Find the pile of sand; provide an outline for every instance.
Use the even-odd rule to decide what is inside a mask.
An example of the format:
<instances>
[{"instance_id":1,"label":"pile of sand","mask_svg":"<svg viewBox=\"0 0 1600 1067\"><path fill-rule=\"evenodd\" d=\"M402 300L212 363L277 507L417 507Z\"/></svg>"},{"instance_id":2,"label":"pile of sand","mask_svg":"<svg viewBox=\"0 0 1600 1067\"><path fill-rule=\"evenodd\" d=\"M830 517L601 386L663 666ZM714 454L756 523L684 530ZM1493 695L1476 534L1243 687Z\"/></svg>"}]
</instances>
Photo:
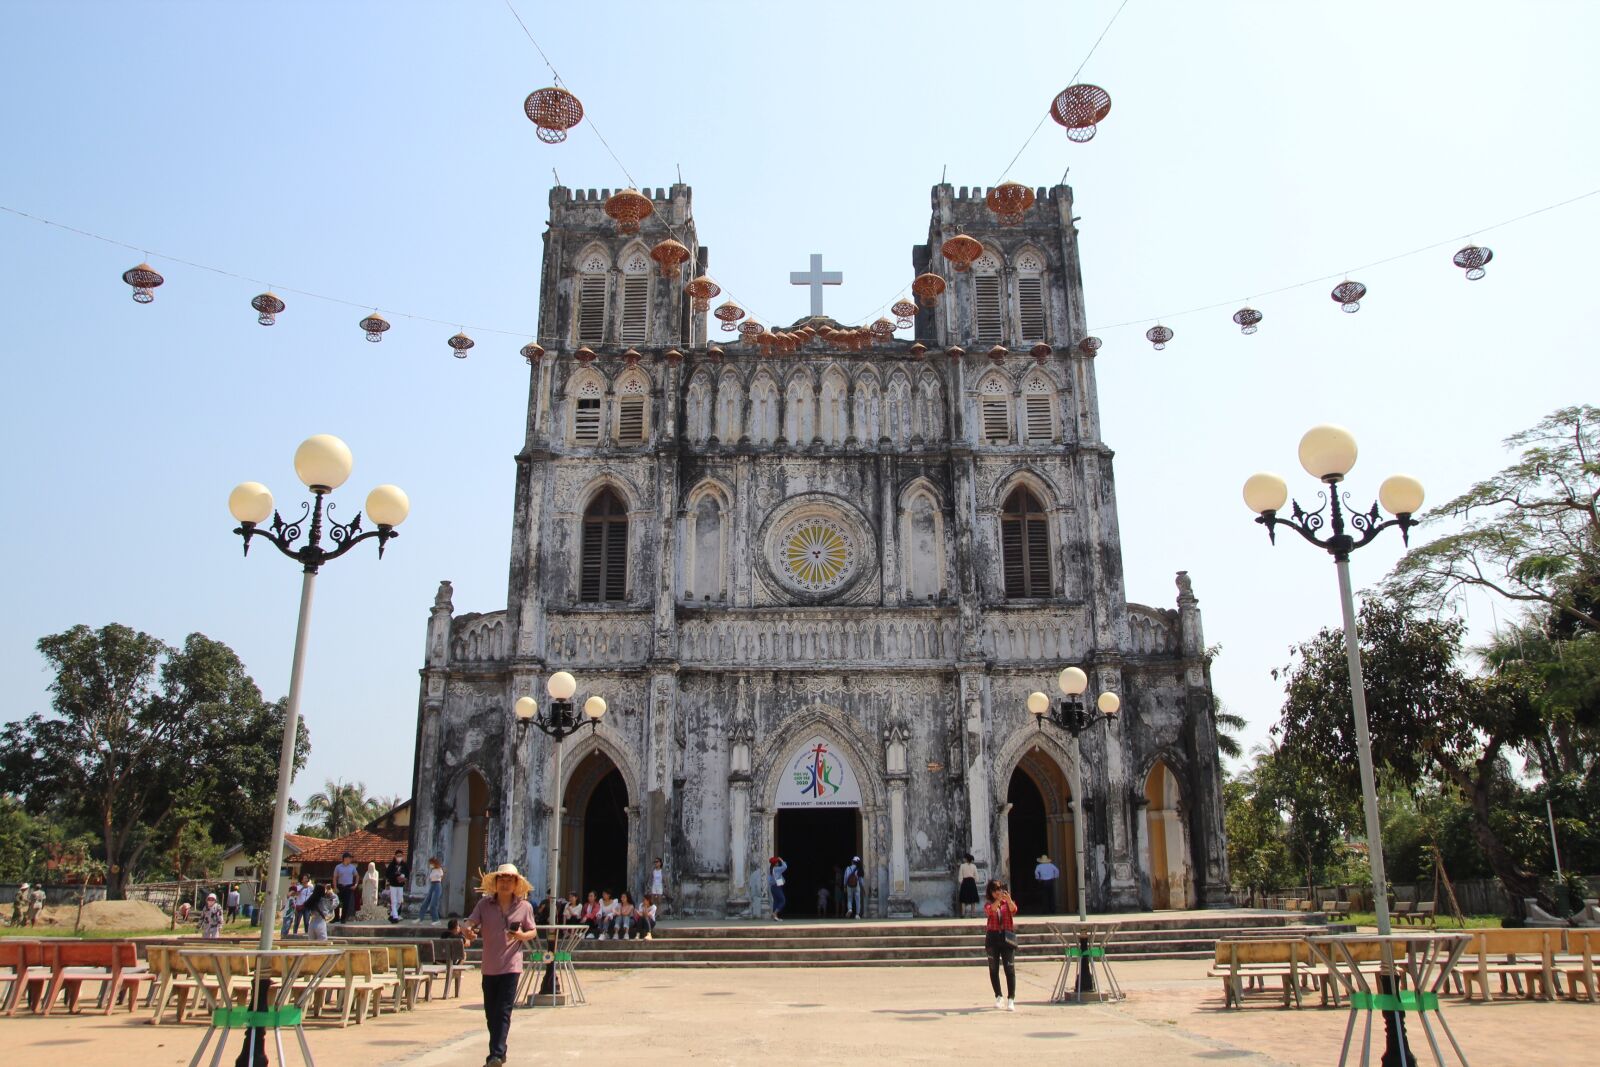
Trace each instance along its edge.
<instances>
[{"instance_id":1,"label":"pile of sand","mask_svg":"<svg viewBox=\"0 0 1600 1067\"><path fill-rule=\"evenodd\" d=\"M170 916L155 905L148 902L131 900L111 901L91 901L84 906L82 916L82 928L89 931L152 930L167 927L170 923ZM77 920L77 905L72 904L44 907L39 917L39 926L72 928Z\"/></svg>"}]
</instances>

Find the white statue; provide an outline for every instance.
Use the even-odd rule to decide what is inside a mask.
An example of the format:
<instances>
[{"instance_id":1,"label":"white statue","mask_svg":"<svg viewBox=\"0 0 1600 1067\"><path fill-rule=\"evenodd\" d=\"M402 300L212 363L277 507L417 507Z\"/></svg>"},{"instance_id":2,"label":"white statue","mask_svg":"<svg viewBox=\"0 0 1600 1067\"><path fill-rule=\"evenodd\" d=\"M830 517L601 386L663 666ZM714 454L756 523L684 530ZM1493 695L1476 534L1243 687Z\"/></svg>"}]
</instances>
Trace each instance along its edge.
<instances>
[{"instance_id":1,"label":"white statue","mask_svg":"<svg viewBox=\"0 0 1600 1067\"><path fill-rule=\"evenodd\" d=\"M380 896L380 878L375 862L369 862L362 879L362 887L361 905L355 920L364 923L379 923L387 921L388 911Z\"/></svg>"}]
</instances>

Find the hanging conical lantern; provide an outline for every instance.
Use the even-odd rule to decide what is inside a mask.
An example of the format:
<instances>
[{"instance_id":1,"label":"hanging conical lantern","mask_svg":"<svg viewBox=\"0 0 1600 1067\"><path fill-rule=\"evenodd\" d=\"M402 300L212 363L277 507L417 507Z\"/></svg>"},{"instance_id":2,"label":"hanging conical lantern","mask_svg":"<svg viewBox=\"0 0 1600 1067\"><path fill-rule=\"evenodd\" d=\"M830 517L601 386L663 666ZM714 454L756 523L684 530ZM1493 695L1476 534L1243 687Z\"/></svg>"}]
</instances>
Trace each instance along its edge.
<instances>
[{"instance_id":1,"label":"hanging conical lantern","mask_svg":"<svg viewBox=\"0 0 1600 1067\"><path fill-rule=\"evenodd\" d=\"M986 202L989 209L996 213L1001 226L1017 226L1023 222L1025 211L1034 204L1035 195L1032 189L1015 182L1005 182L987 191Z\"/></svg>"},{"instance_id":2,"label":"hanging conical lantern","mask_svg":"<svg viewBox=\"0 0 1600 1067\"><path fill-rule=\"evenodd\" d=\"M930 308L936 306L939 296L945 291L946 285L945 280L939 275L935 273L924 273L916 277L912 284L912 289L924 306Z\"/></svg>"},{"instance_id":3,"label":"hanging conical lantern","mask_svg":"<svg viewBox=\"0 0 1600 1067\"><path fill-rule=\"evenodd\" d=\"M690 281L684 289L691 298L691 307L694 312L704 312L710 309L710 300L720 294L720 288L709 276L702 275Z\"/></svg>"},{"instance_id":4,"label":"hanging conical lantern","mask_svg":"<svg viewBox=\"0 0 1600 1067\"><path fill-rule=\"evenodd\" d=\"M1102 346L1103 342L1098 337L1090 336L1086 336L1078 342L1077 348L1080 352L1087 356L1093 357Z\"/></svg>"},{"instance_id":5,"label":"hanging conical lantern","mask_svg":"<svg viewBox=\"0 0 1600 1067\"><path fill-rule=\"evenodd\" d=\"M964 349L958 346L952 346L946 350L946 356L953 360L959 360L966 354Z\"/></svg>"},{"instance_id":6,"label":"hanging conical lantern","mask_svg":"<svg viewBox=\"0 0 1600 1067\"><path fill-rule=\"evenodd\" d=\"M593 350L586 346L581 346L574 354L575 359L581 363L591 363L597 358L597 354Z\"/></svg>"},{"instance_id":7,"label":"hanging conical lantern","mask_svg":"<svg viewBox=\"0 0 1600 1067\"><path fill-rule=\"evenodd\" d=\"M531 342L521 348L520 353L530 366L537 364L543 358L545 351L540 345L535 342Z\"/></svg>"},{"instance_id":8,"label":"hanging conical lantern","mask_svg":"<svg viewBox=\"0 0 1600 1067\"><path fill-rule=\"evenodd\" d=\"M662 355L669 364L675 366L681 363L684 357L683 352L676 348L670 348Z\"/></svg>"},{"instance_id":9,"label":"hanging conical lantern","mask_svg":"<svg viewBox=\"0 0 1600 1067\"><path fill-rule=\"evenodd\" d=\"M618 222L618 233L625 235L639 234L641 221L653 213L652 201L637 190L629 188L618 191L609 197L604 204L604 213Z\"/></svg>"},{"instance_id":10,"label":"hanging conical lantern","mask_svg":"<svg viewBox=\"0 0 1600 1067\"><path fill-rule=\"evenodd\" d=\"M145 262L122 273L122 280L133 288L132 298L136 302L143 304L152 303L154 296L151 290L163 284L165 279Z\"/></svg>"},{"instance_id":11,"label":"hanging conical lantern","mask_svg":"<svg viewBox=\"0 0 1600 1067\"><path fill-rule=\"evenodd\" d=\"M1111 99L1105 90L1097 86L1086 84L1075 84L1060 92L1051 103L1050 117L1066 129L1069 140L1076 142L1087 142L1095 136L1097 124L1105 119L1110 110Z\"/></svg>"},{"instance_id":12,"label":"hanging conical lantern","mask_svg":"<svg viewBox=\"0 0 1600 1067\"><path fill-rule=\"evenodd\" d=\"M1330 295L1333 300L1341 304L1343 312L1354 313L1358 311L1360 306L1359 301L1368 291L1362 283L1346 280L1332 290Z\"/></svg>"},{"instance_id":13,"label":"hanging conical lantern","mask_svg":"<svg viewBox=\"0 0 1600 1067\"><path fill-rule=\"evenodd\" d=\"M895 323L886 318L880 317L872 323L869 329L872 339L879 342L887 341L892 337L896 328Z\"/></svg>"},{"instance_id":14,"label":"hanging conical lantern","mask_svg":"<svg viewBox=\"0 0 1600 1067\"><path fill-rule=\"evenodd\" d=\"M1046 362L1053 353L1053 348L1047 343L1041 342L1034 345L1030 352L1037 362L1042 365Z\"/></svg>"},{"instance_id":15,"label":"hanging conical lantern","mask_svg":"<svg viewBox=\"0 0 1600 1067\"><path fill-rule=\"evenodd\" d=\"M719 363L723 361L725 353L721 347L713 345L708 350L708 356L711 361L715 363Z\"/></svg>"},{"instance_id":16,"label":"hanging conical lantern","mask_svg":"<svg viewBox=\"0 0 1600 1067\"><path fill-rule=\"evenodd\" d=\"M275 322L275 315L285 310L286 304L269 290L252 299L251 305L258 313L257 321L261 326L272 326Z\"/></svg>"},{"instance_id":17,"label":"hanging conical lantern","mask_svg":"<svg viewBox=\"0 0 1600 1067\"><path fill-rule=\"evenodd\" d=\"M729 301L721 304L714 310L713 315L721 321L721 329L725 332L733 332L738 329L737 322L745 316L745 311L737 305Z\"/></svg>"},{"instance_id":18,"label":"hanging conical lantern","mask_svg":"<svg viewBox=\"0 0 1600 1067\"><path fill-rule=\"evenodd\" d=\"M1457 252L1452 261L1456 266L1465 270L1466 280L1479 280L1485 276L1484 268L1494 257L1491 249L1470 244Z\"/></svg>"},{"instance_id":19,"label":"hanging conical lantern","mask_svg":"<svg viewBox=\"0 0 1600 1067\"><path fill-rule=\"evenodd\" d=\"M1009 352L1004 346L996 345L991 348L987 354L991 361L998 365L1003 364Z\"/></svg>"},{"instance_id":20,"label":"hanging conical lantern","mask_svg":"<svg viewBox=\"0 0 1600 1067\"><path fill-rule=\"evenodd\" d=\"M739 325L738 331L745 342L754 345L759 337L764 331L763 325L755 320L749 319Z\"/></svg>"},{"instance_id":21,"label":"hanging conical lantern","mask_svg":"<svg viewBox=\"0 0 1600 1067\"><path fill-rule=\"evenodd\" d=\"M659 273L665 277L673 277L684 262L688 261L690 257L689 251L683 244L669 237L655 245L650 252L650 257L659 264Z\"/></svg>"},{"instance_id":22,"label":"hanging conical lantern","mask_svg":"<svg viewBox=\"0 0 1600 1067\"><path fill-rule=\"evenodd\" d=\"M896 325L898 329L910 329L914 324L914 317L917 311L916 305L909 301L902 299L894 304L890 309L891 313L895 315L897 319Z\"/></svg>"},{"instance_id":23,"label":"hanging conical lantern","mask_svg":"<svg viewBox=\"0 0 1600 1067\"><path fill-rule=\"evenodd\" d=\"M968 271L972 263L984 253L983 245L976 239L964 234L958 234L943 243L940 252L958 273Z\"/></svg>"},{"instance_id":24,"label":"hanging conical lantern","mask_svg":"<svg viewBox=\"0 0 1600 1067\"><path fill-rule=\"evenodd\" d=\"M924 358L928 348L920 342L915 342L906 350L914 358L919 360Z\"/></svg>"},{"instance_id":25,"label":"hanging conical lantern","mask_svg":"<svg viewBox=\"0 0 1600 1067\"><path fill-rule=\"evenodd\" d=\"M362 319L359 324L365 332L366 341L376 343L381 341L383 333L390 329L390 324L375 311L372 314Z\"/></svg>"},{"instance_id":26,"label":"hanging conical lantern","mask_svg":"<svg viewBox=\"0 0 1600 1067\"><path fill-rule=\"evenodd\" d=\"M454 356L459 359L467 359L468 351L474 347L474 342L463 332L459 332L446 341L453 351Z\"/></svg>"},{"instance_id":27,"label":"hanging conical lantern","mask_svg":"<svg viewBox=\"0 0 1600 1067\"><path fill-rule=\"evenodd\" d=\"M1157 325L1146 332L1146 337L1152 344L1155 351L1165 350L1166 344L1174 337L1174 332L1163 325Z\"/></svg>"},{"instance_id":28,"label":"hanging conical lantern","mask_svg":"<svg viewBox=\"0 0 1600 1067\"><path fill-rule=\"evenodd\" d=\"M581 103L576 96L561 87L548 87L530 93L523 104L527 117L537 126L537 135L541 141L552 144L564 141L567 135L566 131L576 126L582 120L584 113Z\"/></svg>"},{"instance_id":29,"label":"hanging conical lantern","mask_svg":"<svg viewBox=\"0 0 1600 1067\"><path fill-rule=\"evenodd\" d=\"M623 354L624 361L626 366L635 366L640 362L642 355L637 349L630 347Z\"/></svg>"},{"instance_id":30,"label":"hanging conical lantern","mask_svg":"<svg viewBox=\"0 0 1600 1067\"><path fill-rule=\"evenodd\" d=\"M1262 313L1247 306L1237 311L1232 317L1232 321L1240 326L1242 334L1249 335L1257 332L1259 323L1264 317Z\"/></svg>"}]
</instances>

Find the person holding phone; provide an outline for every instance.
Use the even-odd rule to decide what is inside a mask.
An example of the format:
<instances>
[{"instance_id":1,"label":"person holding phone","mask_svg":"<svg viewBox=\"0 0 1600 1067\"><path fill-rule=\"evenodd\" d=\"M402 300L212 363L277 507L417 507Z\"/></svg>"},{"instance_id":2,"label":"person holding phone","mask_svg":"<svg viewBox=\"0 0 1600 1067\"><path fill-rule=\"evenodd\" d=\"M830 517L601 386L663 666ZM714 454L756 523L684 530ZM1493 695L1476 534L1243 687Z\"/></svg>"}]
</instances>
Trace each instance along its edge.
<instances>
[{"instance_id":1,"label":"person holding phone","mask_svg":"<svg viewBox=\"0 0 1600 1067\"><path fill-rule=\"evenodd\" d=\"M989 976L997 1010L1015 1011L1015 951L1018 940L1013 919L1018 910L1005 883L998 879L991 879L987 884L985 910L985 945ZM998 972L1003 964L1006 981L1006 995L1002 996Z\"/></svg>"},{"instance_id":2,"label":"person holding phone","mask_svg":"<svg viewBox=\"0 0 1600 1067\"><path fill-rule=\"evenodd\" d=\"M532 886L509 862L485 874L481 888L484 894L464 924L466 946L481 935L482 941L482 983L485 1015L489 1034L489 1053L484 1067L503 1067L507 1053L507 1043L517 987L523 967L523 944L538 937L532 908L527 899Z\"/></svg>"}]
</instances>

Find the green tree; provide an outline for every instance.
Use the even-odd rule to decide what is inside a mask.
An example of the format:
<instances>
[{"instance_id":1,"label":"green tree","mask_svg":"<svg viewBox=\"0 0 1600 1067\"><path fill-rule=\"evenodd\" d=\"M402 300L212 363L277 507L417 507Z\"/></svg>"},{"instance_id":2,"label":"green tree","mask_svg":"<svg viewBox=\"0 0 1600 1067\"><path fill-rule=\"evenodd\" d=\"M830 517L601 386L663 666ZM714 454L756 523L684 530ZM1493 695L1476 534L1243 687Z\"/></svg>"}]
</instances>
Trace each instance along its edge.
<instances>
[{"instance_id":1,"label":"green tree","mask_svg":"<svg viewBox=\"0 0 1600 1067\"><path fill-rule=\"evenodd\" d=\"M0 787L19 796L30 812L92 823L106 864L108 896L117 900L152 846L161 847L155 832L199 789L205 797L210 835L263 842L269 831L283 706L265 702L233 650L200 634L190 634L181 650L118 623L94 630L82 625L42 638L37 646L54 671L51 712L32 714L0 730ZM302 722L297 745L297 766L302 764L310 745Z\"/></svg>"},{"instance_id":2,"label":"green tree","mask_svg":"<svg viewBox=\"0 0 1600 1067\"><path fill-rule=\"evenodd\" d=\"M365 783L327 779L322 790L311 795L304 806L300 831L330 838L342 837L365 825L373 816L374 801L367 795Z\"/></svg>"},{"instance_id":3,"label":"green tree","mask_svg":"<svg viewBox=\"0 0 1600 1067\"><path fill-rule=\"evenodd\" d=\"M1389 579L1391 592L1402 601L1438 610L1463 588L1485 589L1505 599L1549 609L1560 627L1600 631L1600 408L1582 405L1558 409L1534 427L1506 439L1507 448L1522 450L1518 461L1423 516L1425 525L1450 522L1458 528L1406 553Z\"/></svg>"},{"instance_id":4,"label":"green tree","mask_svg":"<svg viewBox=\"0 0 1600 1067\"><path fill-rule=\"evenodd\" d=\"M1285 821L1272 799L1263 795L1256 778L1256 767L1252 765L1240 774L1226 779L1223 786L1225 826L1229 857L1229 869L1234 883L1250 891L1252 898L1268 890L1288 885L1296 878L1295 866L1288 848Z\"/></svg>"},{"instance_id":5,"label":"green tree","mask_svg":"<svg viewBox=\"0 0 1600 1067\"><path fill-rule=\"evenodd\" d=\"M1353 826L1359 825L1359 813L1346 794L1329 789L1312 764L1300 758L1297 753L1282 746L1258 752L1252 773L1258 803L1277 812L1284 825L1284 843L1292 861L1279 884L1303 878L1309 891L1334 879L1333 869L1340 864L1346 835Z\"/></svg>"},{"instance_id":6,"label":"green tree","mask_svg":"<svg viewBox=\"0 0 1600 1067\"><path fill-rule=\"evenodd\" d=\"M1242 759L1244 752L1238 736L1248 725L1248 721L1244 717L1231 712L1220 699L1214 699L1214 718L1218 749L1221 754L1232 759Z\"/></svg>"}]
</instances>

